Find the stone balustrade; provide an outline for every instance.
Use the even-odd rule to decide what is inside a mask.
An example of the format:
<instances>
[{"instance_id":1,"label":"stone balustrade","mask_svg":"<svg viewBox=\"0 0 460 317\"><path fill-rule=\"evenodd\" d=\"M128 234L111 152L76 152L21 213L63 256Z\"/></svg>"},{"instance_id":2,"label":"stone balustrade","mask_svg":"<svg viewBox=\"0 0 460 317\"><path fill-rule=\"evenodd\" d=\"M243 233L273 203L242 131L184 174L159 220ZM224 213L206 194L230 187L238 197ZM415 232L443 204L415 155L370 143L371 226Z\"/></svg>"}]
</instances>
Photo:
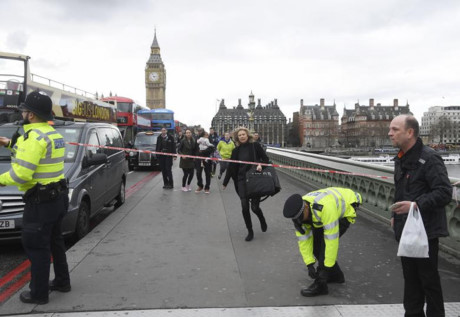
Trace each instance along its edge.
<instances>
[{"instance_id":1,"label":"stone balustrade","mask_svg":"<svg viewBox=\"0 0 460 317\"><path fill-rule=\"evenodd\" d=\"M393 203L394 191L393 167L381 166L339 158L291 150L275 148L268 148L267 153L274 164L296 166L310 169L304 170L284 168L278 168L277 170L293 177L300 181L308 183L313 187L318 188L330 187L333 186L350 188L361 193L364 201L364 206L360 209L378 220L389 223L391 213L388 208ZM451 203L446 207L448 226L450 237L440 239L441 248L447 252L460 257L460 205L453 199ZM364 175L369 176L361 176L337 173L336 171ZM452 183L458 182L460 179L450 178Z\"/></svg>"}]
</instances>

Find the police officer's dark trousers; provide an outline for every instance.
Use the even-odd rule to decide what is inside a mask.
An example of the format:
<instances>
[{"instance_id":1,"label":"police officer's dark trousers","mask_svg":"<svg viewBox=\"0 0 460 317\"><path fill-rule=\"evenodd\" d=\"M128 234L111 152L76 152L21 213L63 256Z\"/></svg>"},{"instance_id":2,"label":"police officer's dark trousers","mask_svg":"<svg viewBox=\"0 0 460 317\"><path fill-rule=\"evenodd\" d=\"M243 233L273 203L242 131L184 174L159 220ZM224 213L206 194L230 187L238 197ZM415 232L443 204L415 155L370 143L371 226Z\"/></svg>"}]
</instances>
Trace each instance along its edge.
<instances>
[{"instance_id":1,"label":"police officer's dark trousers","mask_svg":"<svg viewBox=\"0 0 460 317\"><path fill-rule=\"evenodd\" d=\"M160 169L161 169L164 183L165 186L169 186L167 185L173 186L172 166L173 162L173 157L168 155L159 155L158 158Z\"/></svg>"},{"instance_id":2,"label":"police officer's dark trousers","mask_svg":"<svg viewBox=\"0 0 460 317\"><path fill-rule=\"evenodd\" d=\"M325 249L324 232L323 228L313 228L313 234L314 240L313 251L314 255L318 260L319 266L319 270L323 269L324 265L325 253ZM328 281L332 280L339 279L343 277L343 273L340 268L337 260L335 264L329 271ZM339 238L346 232L350 225L350 222L345 218L339 219Z\"/></svg>"},{"instance_id":3,"label":"police officer's dark trousers","mask_svg":"<svg viewBox=\"0 0 460 317\"><path fill-rule=\"evenodd\" d=\"M31 297L35 299L48 299L50 267L51 255L53 256L53 263L55 275L55 285L70 285L70 280L67 261L65 252L66 250L61 230L62 220L68 208L68 196L66 192L62 192L56 199L38 204L26 200L23 217L22 244L31 263L31 279L30 283Z\"/></svg>"},{"instance_id":4,"label":"police officer's dark trousers","mask_svg":"<svg viewBox=\"0 0 460 317\"><path fill-rule=\"evenodd\" d=\"M404 300L405 316L419 316L424 317L425 314L423 310L426 299L426 317L441 317L445 316L445 312L440 277L438 271L438 257L439 243L438 238L429 240L429 258L415 258L401 257L404 279Z\"/></svg>"}]
</instances>

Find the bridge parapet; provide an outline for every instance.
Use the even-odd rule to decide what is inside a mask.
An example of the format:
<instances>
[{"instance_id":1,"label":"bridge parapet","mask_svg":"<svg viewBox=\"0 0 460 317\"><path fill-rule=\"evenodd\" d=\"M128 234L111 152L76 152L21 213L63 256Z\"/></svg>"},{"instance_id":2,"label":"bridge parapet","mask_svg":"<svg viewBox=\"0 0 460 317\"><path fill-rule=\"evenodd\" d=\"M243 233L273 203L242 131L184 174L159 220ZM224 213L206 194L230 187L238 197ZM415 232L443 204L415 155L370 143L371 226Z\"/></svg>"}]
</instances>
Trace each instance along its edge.
<instances>
[{"instance_id":1,"label":"bridge parapet","mask_svg":"<svg viewBox=\"0 0 460 317\"><path fill-rule=\"evenodd\" d=\"M360 209L378 220L388 223L390 218L391 213L388 207L393 203L394 193L393 167L381 166L339 158L291 150L274 148L268 148L267 153L273 163L277 164L295 166L307 168L312 170L305 170L282 168L277 170L295 178L300 181L308 183L314 187L320 188L334 186L350 188L361 193L364 201L364 206ZM453 199L446 209L448 225L450 236L440 240L441 248L445 251L454 255L460 258L460 205ZM460 181L460 179L454 178L450 178L451 184ZM383 177L362 176L352 175L354 174L367 175L381 176ZM344 174L334 172L339 171L353 174Z\"/></svg>"}]
</instances>

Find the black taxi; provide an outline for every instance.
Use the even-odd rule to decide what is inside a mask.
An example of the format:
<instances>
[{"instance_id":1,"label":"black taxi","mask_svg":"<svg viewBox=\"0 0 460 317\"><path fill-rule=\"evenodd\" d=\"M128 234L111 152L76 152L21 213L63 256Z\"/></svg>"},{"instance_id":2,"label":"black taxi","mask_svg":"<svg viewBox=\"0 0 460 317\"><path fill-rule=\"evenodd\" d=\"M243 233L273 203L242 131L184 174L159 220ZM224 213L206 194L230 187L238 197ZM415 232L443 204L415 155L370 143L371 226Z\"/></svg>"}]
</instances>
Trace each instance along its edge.
<instances>
[{"instance_id":1,"label":"black taxi","mask_svg":"<svg viewBox=\"0 0 460 317\"><path fill-rule=\"evenodd\" d=\"M143 150L141 151L129 151L128 161L129 169L132 170L140 167L153 168L159 165L159 163L156 155L149 152L155 152L156 148L157 139L161 132L156 132L149 131L145 132L141 132L137 133L133 146L133 150Z\"/></svg>"}]
</instances>

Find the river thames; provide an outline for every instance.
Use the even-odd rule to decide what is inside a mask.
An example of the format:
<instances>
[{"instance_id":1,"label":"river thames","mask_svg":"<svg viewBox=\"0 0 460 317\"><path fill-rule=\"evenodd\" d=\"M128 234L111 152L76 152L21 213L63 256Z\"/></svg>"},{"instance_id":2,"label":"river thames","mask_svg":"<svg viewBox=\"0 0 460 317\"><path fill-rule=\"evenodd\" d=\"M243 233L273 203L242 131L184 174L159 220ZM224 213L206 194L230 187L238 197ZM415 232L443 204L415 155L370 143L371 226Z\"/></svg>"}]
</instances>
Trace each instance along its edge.
<instances>
[{"instance_id":1,"label":"river thames","mask_svg":"<svg viewBox=\"0 0 460 317\"><path fill-rule=\"evenodd\" d=\"M451 177L460 178L460 164L455 164L451 165L446 165L447 170L448 172L448 176Z\"/></svg>"}]
</instances>

